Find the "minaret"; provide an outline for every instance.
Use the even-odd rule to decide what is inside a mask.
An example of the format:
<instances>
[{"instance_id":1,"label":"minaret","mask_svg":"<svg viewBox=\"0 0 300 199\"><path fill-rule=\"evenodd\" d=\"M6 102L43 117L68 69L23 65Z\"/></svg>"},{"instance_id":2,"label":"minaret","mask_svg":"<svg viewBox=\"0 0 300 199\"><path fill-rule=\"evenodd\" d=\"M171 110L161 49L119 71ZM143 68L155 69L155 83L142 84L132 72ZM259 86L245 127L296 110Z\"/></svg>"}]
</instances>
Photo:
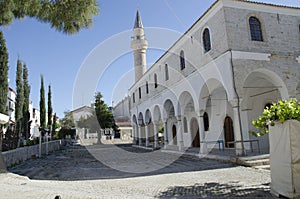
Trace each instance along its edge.
<instances>
[{"instance_id":1,"label":"minaret","mask_svg":"<svg viewBox=\"0 0 300 199\"><path fill-rule=\"evenodd\" d=\"M143 75L146 71L146 52L148 45L148 43L146 39L145 40L144 30L140 16L139 11L137 11L136 16L135 22L133 30L133 35L131 43L131 49L133 50L134 56L135 79L135 82L137 82Z\"/></svg>"}]
</instances>

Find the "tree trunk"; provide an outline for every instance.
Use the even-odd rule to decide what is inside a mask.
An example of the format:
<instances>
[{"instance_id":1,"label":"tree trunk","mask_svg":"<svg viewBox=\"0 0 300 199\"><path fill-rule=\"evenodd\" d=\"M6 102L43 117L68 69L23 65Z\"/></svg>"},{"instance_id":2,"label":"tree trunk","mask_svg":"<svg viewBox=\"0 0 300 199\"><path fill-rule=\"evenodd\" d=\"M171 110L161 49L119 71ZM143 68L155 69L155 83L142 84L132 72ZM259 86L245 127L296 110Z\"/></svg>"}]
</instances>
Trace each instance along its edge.
<instances>
[{"instance_id":1,"label":"tree trunk","mask_svg":"<svg viewBox=\"0 0 300 199\"><path fill-rule=\"evenodd\" d=\"M2 154L2 149L3 135L3 129L1 124L0 137L0 173L2 173L6 172L6 166L3 159Z\"/></svg>"}]
</instances>

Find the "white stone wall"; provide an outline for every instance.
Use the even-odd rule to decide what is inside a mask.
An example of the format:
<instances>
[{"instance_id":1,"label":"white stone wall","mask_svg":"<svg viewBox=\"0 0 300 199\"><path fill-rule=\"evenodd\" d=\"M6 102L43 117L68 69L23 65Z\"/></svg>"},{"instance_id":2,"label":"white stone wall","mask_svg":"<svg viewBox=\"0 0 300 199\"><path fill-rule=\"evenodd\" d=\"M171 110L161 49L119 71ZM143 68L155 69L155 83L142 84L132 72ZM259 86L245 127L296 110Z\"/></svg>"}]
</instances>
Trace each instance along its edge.
<instances>
[{"instance_id":1,"label":"white stone wall","mask_svg":"<svg viewBox=\"0 0 300 199\"><path fill-rule=\"evenodd\" d=\"M113 116L115 117L124 116L130 118L130 104L129 106L130 101L130 97L126 97L115 106L113 108Z\"/></svg>"},{"instance_id":2,"label":"white stone wall","mask_svg":"<svg viewBox=\"0 0 300 199\"><path fill-rule=\"evenodd\" d=\"M5 163L7 167L10 167L23 162L29 159L38 157L39 151L39 144L31 146L19 148L12 150L4 152L2 152L2 156ZM63 144L63 141L59 140L55 141L50 141L48 144L48 152L50 153L55 151L60 150ZM46 153L46 143L42 143L42 154L45 155Z\"/></svg>"}]
</instances>

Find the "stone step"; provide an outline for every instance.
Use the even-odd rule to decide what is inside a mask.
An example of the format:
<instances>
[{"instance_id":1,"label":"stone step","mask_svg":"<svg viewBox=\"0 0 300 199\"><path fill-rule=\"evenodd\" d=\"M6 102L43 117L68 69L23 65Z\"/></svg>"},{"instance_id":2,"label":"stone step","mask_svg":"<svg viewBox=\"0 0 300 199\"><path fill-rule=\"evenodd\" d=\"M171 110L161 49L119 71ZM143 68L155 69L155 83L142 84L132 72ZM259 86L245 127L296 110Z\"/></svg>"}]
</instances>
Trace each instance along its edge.
<instances>
[{"instance_id":1,"label":"stone step","mask_svg":"<svg viewBox=\"0 0 300 199\"><path fill-rule=\"evenodd\" d=\"M246 166L255 167L255 166L268 165L270 164L270 162L268 158L263 158L265 159L260 159L250 160L244 161L243 160L242 165Z\"/></svg>"},{"instance_id":2,"label":"stone step","mask_svg":"<svg viewBox=\"0 0 300 199\"><path fill-rule=\"evenodd\" d=\"M254 166L254 168L259 169L271 170L270 169L270 165L261 165L259 166Z\"/></svg>"}]
</instances>

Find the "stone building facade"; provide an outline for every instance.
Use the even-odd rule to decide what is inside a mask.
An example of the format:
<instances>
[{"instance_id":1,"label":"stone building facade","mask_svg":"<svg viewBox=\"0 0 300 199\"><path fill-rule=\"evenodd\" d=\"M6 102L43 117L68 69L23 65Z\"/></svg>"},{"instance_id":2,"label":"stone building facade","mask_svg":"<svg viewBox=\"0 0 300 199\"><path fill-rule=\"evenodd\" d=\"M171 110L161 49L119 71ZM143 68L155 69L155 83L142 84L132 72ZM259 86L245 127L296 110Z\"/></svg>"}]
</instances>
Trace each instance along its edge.
<instances>
[{"instance_id":1,"label":"stone building facade","mask_svg":"<svg viewBox=\"0 0 300 199\"><path fill-rule=\"evenodd\" d=\"M238 156L250 149L250 144L253 140L258 139L262 150L268 151L268 137L255 138L248 134L250 130L256 130L252 125L251 121L261 114L264 108L271 103L281 99L295 98L300 99L300 8L252 2L241 0L217 0L151 67L140 76L136 76L134 85L129 89L130 95L130 111L135 144L158 147L158 127L163 125L164 133L163 143L165 147L172 147L179 150L183 150L189 147L199 147L201 153L205 153L208 149L215 147L212 143L223 142L225 148L234 148ZM139 55L145 52L146 46L146 38L136 35L144 30L138 13L136 19L139 23L134 26L133 46L136 75L141 73L146 57Z\"/></svg>"}]
</instances>

